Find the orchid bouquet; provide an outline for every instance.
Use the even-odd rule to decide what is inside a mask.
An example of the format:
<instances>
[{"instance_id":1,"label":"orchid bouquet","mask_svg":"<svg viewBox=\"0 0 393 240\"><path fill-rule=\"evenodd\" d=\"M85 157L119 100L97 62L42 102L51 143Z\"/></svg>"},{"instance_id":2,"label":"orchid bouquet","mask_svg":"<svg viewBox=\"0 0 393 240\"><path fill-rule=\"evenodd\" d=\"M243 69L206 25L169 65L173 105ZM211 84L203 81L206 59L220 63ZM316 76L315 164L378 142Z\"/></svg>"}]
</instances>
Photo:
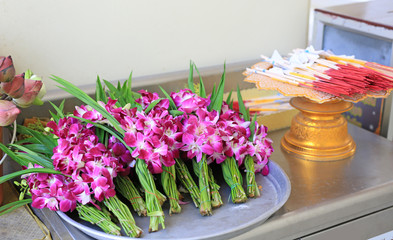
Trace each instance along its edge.
<instances>
[{"instance_id":1,"label":"orchid bouquet","mask_svg":"<svg viewBox=\"0 0 393 240\"><path fill-rule=\"evenodd\" d=\"M1 144L0 148L16 161L23 166L24 170L0 178L0 183L21 174L31 198L1 207L0 211L17 207L30 202L33 207L65 212L76 210L81 218L99 226L106 232L112 234L120 235L120 228L114 222L119 222L127 236L140 237L143 231L137 226L130 210L124 202L127 200L138 215L150 217L149 232L158 231L160 226L165 229L165 217L161 206L168 198L170 207L169 214L181 213L182 196L179 186L187 190L202 215L212 215L212 208L223 204L219 191L220 186L216 181L212 169L214 165L220 166L224 178L231 189L231 198L234 203L245 202L248 197L258 197L260 193L255 178L255 173L268 174L268 160L273 151L266 127L258 124L250 115L242 102L239 89L238 94L240 113L233 110L231 96L224 102L225 69L219 84L208 96L196 65L191 62L187 89L169 93L161 89L165 97L161 98L158 93L151 93L144 90L137 92L131 91L131 74L127 81L116 86L107 81L97 78L95 100L72 84L58 77L51 78L64 90L83 101L86 105L77 106L72 114L63 113L64 102L58 106L52 104L55 110L49 123L45 134L22 127L19 131L32 137L9 146L13 151ZM200 79L197 92L193 79L194 68L198 73ZM247 190L243 188L242 170L245 170Z\"/></svg>"}]
</instances>

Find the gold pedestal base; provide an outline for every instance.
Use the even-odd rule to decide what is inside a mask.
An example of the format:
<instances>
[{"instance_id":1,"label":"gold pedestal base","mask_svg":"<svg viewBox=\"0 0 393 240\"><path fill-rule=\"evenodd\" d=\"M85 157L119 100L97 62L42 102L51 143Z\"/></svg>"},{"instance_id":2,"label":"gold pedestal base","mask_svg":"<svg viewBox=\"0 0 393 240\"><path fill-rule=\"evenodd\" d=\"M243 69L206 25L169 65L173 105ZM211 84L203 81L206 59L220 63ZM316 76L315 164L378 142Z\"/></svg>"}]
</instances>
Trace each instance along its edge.
<instances>
[{"instance_id":1,"label":"gold pedestal base","mask_svg":"<svg viewBox=\"0 0 393 240\"><path fill-rule=\"evenodd\" d=\"M299 157L307 160L320 161L330 161L344 159L353 155L356 149L356 145L352 138L348 133L347 126L347 120L340 114L351 109L354 104L343 101L334 101L320 104L303 97L295 97L290 100L291 105L300 111L292 120L290 130L284 136L281 141L281 145L284 150Z\"/></svg>"}]
</instances>

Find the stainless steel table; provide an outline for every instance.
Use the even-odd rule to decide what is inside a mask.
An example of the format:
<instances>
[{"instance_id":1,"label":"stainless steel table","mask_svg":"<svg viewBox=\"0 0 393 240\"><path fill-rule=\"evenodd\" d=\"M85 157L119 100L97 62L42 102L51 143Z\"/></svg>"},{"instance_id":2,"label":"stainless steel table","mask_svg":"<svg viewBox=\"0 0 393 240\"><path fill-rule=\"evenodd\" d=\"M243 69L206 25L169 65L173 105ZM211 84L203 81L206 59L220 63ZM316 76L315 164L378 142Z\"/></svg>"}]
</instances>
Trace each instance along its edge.
<instances>
[{"instance_id":1,"label":"stainless steel table","mask_svg":"<svg viewBox=\"0 0 393 240\"><path fill-rule=\"evenodd\" d=\"M270 158L279 164L289 176L292 186L291 196L285 205L265 223L251 231L234 239L297 239L367 239L388 231L393 230L393 142L353 125L349 125L349 131L357 145L357 152L352 158L333 162L314 162L297 159L283 152L280 147L280 141L287 129L274 132L269 135L274 140L275 153Z\"/></svg>"},{"instance_id":2,"label":"stainless steel table","mask_svg":"<svg viewBox=\"0 0 393 240\"><path fill-rule=\"evenodd\" d=\"M283 207L264 223L252 230L233 239L233 240L254 239L354 239L367 239L389 231L393 230L393 142L355 126L349 124L349 131L358 145L356 153L352 158L333 162L314 162L297 159L281 151L280 141L287 129L277 131L269 133L274 142L275 153L270 158L281 166L290 178L292 186L291 196ZM54 239L76 239L80 240L91 239L71 226L61 221L54 212L36 210L36 214L45 222L52 232Z\"/></svg>"}]
</instances>

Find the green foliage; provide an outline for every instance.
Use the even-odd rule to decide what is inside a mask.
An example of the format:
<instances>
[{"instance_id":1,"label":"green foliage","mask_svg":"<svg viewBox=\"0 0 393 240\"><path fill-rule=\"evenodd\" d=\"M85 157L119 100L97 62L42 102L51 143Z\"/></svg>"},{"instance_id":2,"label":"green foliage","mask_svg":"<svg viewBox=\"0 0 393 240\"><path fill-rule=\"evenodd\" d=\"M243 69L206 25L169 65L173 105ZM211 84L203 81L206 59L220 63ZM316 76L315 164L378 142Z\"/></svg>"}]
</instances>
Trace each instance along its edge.
<instances>
[{"instance_id":1,"label":"green foliage","mask_svg":"<svg viewBox=\"0 0 393 240\"><path fill-rule=\"evenodd\" d=\"M51 79L60 84L59 88L71 94L86 104L90 106L96 110L104 117L114 126L117 131L124 135L124 130L120 127L120 123L100 105L88 95L73 84L68 82L67 81L56 76L52 76L52 78Z\"/></svg>"},{"instance_id":2,"label":"green foliage","mask_svg":"<svg viewBox=\"0 0 393 240\"><path fill-rule=\"evenodd\" d=\"M226 65L224 62L224 70L219 84L217 88L217 89L214 87L210 98L211 102L208 108L208 110L216 110L219 114L221 111L223 100L224 91L225 79L226 69Z\"/></svg>"},{"instance_id":3,"label":"green foliage","mask_svg":"<svg viewBox=\"0 0 393 240\"><path fill-rule=\"evenodd\" d=\"M13 202L10 203L0 207L0 216L1 216L10 212L11 212L16 209L32 202L32 199L26 199L22 200Z\"/></svg>"},{"instance_id":4,"label":"green foliage","mask_svg":"<svg viewBox=\"0 0 393 240\"><path fill-rule=\"evenodd\" d=\"M61 172L51 169L45 168L31 168L23 170L22 170L8 174L4 176L0 177L0 184L12 179L15 177L26 174L33 173L42 173L59 174L63 175L62 174Z\"/></svg>"},{"instance_id":5,"label":"green foliage","mask_svg":"<svg viewBox=\"0 0 393 240\"><path fill-rule=\"evenodd\" d=\"M243 116L243 119L244 117L245 121L249 121L250 119L250 117L248 109L246 109L244 102L242 98L239 86L237 86L237 95L238 99L239 111Z\"/></svg>"},{"instance_id":6,"label":"green foliage","mask_svg":"<svg viewBox=\"0 0 393 240\"><path fill-rule=\"evenodd\" d=\"M191 60L190 62L189 72L188 81L188 87L191 91L195 93L195 91L193 77L194 64Z\"/></svg>"}]
</instances>

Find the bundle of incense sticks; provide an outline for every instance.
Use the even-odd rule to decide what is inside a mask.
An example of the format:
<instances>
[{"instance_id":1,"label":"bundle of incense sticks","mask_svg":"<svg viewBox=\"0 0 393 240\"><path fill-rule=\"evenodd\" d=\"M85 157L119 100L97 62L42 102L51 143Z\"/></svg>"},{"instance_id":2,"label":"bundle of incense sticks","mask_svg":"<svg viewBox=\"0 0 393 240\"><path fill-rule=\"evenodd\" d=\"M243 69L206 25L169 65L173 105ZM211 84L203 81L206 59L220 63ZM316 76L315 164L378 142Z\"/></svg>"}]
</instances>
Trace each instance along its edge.
<instances>
[{"instance_id":1,"label":"bundle of incense sticks","mask_svg":"<svg viewBox=\"0 0 393 240\"><path fill-rule=\"evenodd\" d=\"M276 50L271 57L261 56L263 60L269 63L265 68L258 67L248 68L244 75L256 74L260 74L273 80L296 86L310 89L330 94L338 98L347 99L356 96L386 96L393 88L393 68L374 63L356 59L352 56L339 56L327 51L317 51L312 46L305 49L296 49L284 59Z\"/></svg>"}]
</instances>

